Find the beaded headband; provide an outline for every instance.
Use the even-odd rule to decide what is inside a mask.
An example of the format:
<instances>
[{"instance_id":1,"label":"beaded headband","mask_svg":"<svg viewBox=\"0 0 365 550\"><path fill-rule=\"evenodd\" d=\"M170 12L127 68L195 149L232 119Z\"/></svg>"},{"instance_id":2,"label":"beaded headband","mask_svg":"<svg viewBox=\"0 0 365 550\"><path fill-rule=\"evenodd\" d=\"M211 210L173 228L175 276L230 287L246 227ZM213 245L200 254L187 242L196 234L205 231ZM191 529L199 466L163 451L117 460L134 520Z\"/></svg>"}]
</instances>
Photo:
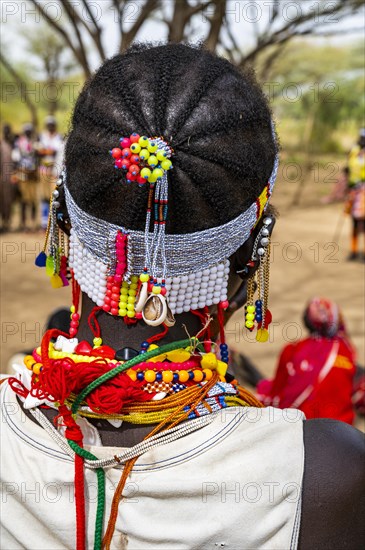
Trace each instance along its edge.
<instances>
[{"instance_id":1,"label":"beaded headband","mask_svg":"<svg viewBox=\"0 0 365 550\"><path fill-rule=\"evenodd\" d=\"M80 287L97 305L113 315L122 316L128 324L142 318L147 324L172 326L175 322L174 315L218 304L227 308L227 292L229 273L229 257L247 240L266 208L276 180L279 161L277 154L270 178L260 195L245 212L225 224L205 230L186 234L165 234L168 199L168 182L167 171L173 167L173 151L162 138L150 138L133 133L129 138L120 138L120 146L110 150L116 168L126 171L126 184L149 185L149 194L144 231L131 230L92 216L77 205L67 187L66 172L61 177L58 185L64 185L66 203L72 227L69 246L69 268ZM45 265L53 286L61 286L66 276L62 269L64 253L51 237L50 254L39 259L37 265ZM50 218L54 223L58 201L55 190ZM50 237L58 232L53 229ZM149 229L153 219L153 231Z\"/></svg>"}]
</instances>

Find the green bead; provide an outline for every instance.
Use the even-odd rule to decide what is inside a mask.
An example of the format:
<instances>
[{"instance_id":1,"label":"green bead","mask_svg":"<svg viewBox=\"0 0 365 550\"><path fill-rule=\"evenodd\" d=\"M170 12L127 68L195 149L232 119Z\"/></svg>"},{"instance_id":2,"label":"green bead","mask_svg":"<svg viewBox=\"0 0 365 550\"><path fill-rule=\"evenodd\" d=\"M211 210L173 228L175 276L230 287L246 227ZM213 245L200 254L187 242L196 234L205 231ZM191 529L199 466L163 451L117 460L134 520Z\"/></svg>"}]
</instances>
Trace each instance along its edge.
<instances>
[{"instance_id":1,"label":"green bead","mask_svg":"<svg viewBox=\"0 0 365 550\"><path fill-rule=\"evenodd\" d=\"M172 165L172 163L170 159L166 159L161 162L161 166L165 171L171 169Z\"/></svg>"},{"instance_id":2,"label":"green bead","mask_svg":"<svg viewBox=\"0 0 365 550\"><path fill-rule=\"evenodd\" d=\"M146 179L148 179L151 175L152 173L150 169L148 168L143 168L140 173L141 177L142 177Z\"/></svg>"},{"instance_id":3,"label":"green bead","mask_svg":"<svg viewBox=\"0 0 365 550\"><path fill-rule=\"evenodd\" d=\"M158 164L158 160L156 156L155 155L151 155L148 159L148 161L147 161L150 166L154 168Z\"/></svg>"},{"instance_id":4,"label":"green bead","mask_svg":"<svg viewBox=\"0 0 365 550\"><path fill-rule=\"evenodd\" d=\"M150 152L146 149L145 148L140 151L139 155L142 160L147 160L150 156Z\"/></svg>"},{"instance_id":5,"label":"green bead","mask_svg":"<svg viewBox=\"0 0 365 550\"><path fill-rule=\"evenodd\" d=\"M156 142L151 140L147 146L148 151L151 153L153 153L157 151L158 146Z\"/></svg>"},{"instance_id":6,"label":"green bead","mask_svg":"<svg viewBox=\"0 0 365 550\"><path fill-rule=\"evenodd\" d=\"M156 177L156 179L161 179L163 177L164 171L160 168L155 168L153 171L153 175L157 176Z\"/></svg>"},{"instance_id":7,"label":"green bead","mask_svg":"<svg viewBox=\"0 0 365 550\"><path fill-rule=\"evenodd\" d=\"M141 150L141 146L137 143L133 143L130 147L130 149L134 154L138 154Z\"/></svg>"},{"instance_id":8,"label":"green bead","mask_svg":"<svg viewBox=\"0 0 365 550\"><path fill-rule=\"evenodd\" d=\"M148 137L144 136L141 136L139 140L138 139L138 144L142 147L144 148L147 147L149 142Z\"/></svg>"},{"instance_id":9,"label":"green bead","mask_svg":"<svg viewBox=\"0 0 365 550\"><path fill-rule=\"evenodd\" d=\"M156 154L158 160L161 161L165 160L166 156L166 151L162 150L158 150Z\"/></svg>"}]
</instances>

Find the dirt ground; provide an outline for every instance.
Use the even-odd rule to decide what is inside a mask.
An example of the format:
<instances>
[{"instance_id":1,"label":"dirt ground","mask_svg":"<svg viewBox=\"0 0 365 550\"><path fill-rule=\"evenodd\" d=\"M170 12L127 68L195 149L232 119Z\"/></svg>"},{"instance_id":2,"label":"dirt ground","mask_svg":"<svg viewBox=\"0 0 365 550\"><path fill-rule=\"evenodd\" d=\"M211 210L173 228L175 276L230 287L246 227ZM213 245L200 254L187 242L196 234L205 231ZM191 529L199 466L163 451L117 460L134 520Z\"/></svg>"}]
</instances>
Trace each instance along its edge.
<instances>
[{"instance_id":1,"label":"dirt ground","mask_svg":"<svg viewBox=\"0 0 365 550\"><path fill-rule=\"evenodd\" d=\"M338 302L342 309L349 333L358 353L358 362L364 366L364 314L365 308L364 263L347 262L350 228L350 220L341 214L343 205L338 204L326 206L318 205L296 208L288 208L284 189L274 202L279 205L281 214L274 231L272 253L270 292L270 308L273 314L273 322L269 343L257 343L248 332L242 330L243 312L237 312L230 322L227 330L229 344L247 355L268 376L273 374L279 352L286 342L298 339L305 333L301 319L304 306L308 299L316 295L326 296ZM42 249L43 234L13 233L1 235L1 370L6 372L9 359L16 351L33 348L39 343L48 314L57 307L68 306L70 302L70 288L56 290L52 289L42 270L34 266L35 255ZM339 242L332 242L337 228L341 228Z\"/></svg>"}]
</instances>

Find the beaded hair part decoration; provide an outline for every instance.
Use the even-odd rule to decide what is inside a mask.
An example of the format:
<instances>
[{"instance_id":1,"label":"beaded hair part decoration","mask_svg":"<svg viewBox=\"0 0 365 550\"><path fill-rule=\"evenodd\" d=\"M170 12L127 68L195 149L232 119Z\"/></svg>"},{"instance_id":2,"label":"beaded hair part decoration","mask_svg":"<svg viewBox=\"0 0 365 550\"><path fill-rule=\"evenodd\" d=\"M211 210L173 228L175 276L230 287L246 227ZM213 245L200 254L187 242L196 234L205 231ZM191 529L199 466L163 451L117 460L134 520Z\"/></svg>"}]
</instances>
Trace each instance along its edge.
<instances>
[{"instance_id":1,"label":"beaded hair part decoration","mask_svg":"<svg viewBox=\"0 0 365 550\"><path fill-rule=\"evenodd\" d=\"M120 147L116 147L110 151L117 170L125 170L127 184L135 182L140 186L149 185L145 227L144 231L137 231L113 224L88 214L77 205L67 187L67 179L65 171L61 178L71 225L68 265L74 278L81 290L87 294L98 307L113 315L123 317L127 324L136 323L140 318L152 326L164 325L170 328L175 322L174 315L215 305L224 309L228 307L227 292L230 267L229 257L246 241L266 209L275 183L279 161L277 155L269 180L259 197L240 215L223 225L188 234L166 234L165 229L168 210L168 173L173 167L173 151L162 138L150 138L134 133L128 138L120 137ZM56 246L51 242L48 249L55 250Z\"/></svg>"}]
</instances>

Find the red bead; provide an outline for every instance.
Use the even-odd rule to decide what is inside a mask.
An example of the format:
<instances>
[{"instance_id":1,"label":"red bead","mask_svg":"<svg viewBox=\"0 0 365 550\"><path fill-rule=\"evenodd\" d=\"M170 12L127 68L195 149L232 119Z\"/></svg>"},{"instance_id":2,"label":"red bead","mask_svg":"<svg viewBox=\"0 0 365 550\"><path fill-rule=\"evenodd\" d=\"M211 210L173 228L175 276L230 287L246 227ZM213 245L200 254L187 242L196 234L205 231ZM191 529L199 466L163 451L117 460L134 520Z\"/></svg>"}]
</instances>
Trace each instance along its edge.
<instances>
[{"instance_id":1,"label":"red bead","mask_svg":"<svg viewBox=\"0 0 365 550\"><path fill-rule=\"evenodd\" d=\"M160 294L161 292L161 295L165 296L167 292L167 291L166 287L163 287L162 285L161 289Z\"/></svg>"},{"instance_id":2,"label":"red bead","mask_svg":"<svg viewBox=\"0 0 365 550\"><path fill-rule=\"evenodd\" d=\"M70 324L71 327L76 329L77 328L79 323L77 322L79 321L76 321L72 320Z\"/></svg>"},{"instance_id":3,"label":"red bead","mask_svg":"<svg viewBox=\"0 0 365 550\"><path fill-rule=\"evenodd\" d=\"M111 152L113 158L118 159L120 159L122 156L122 150L119 148L113 148Z\"/></svg>"},{"instance_id":4,"label":"red bead","mask_svg":"<svg viewBox=\"0 0 365 550\"><path fill-rule=\"evenodd\" d=\"M112 315L118 315L119 311L118 308L111 308L110 312L111 312Z\"/></svg>"},{"instance_id":5,"label":"red bead","mask_svg":"<svg viewBox=\"0 0 365 550\"><path fill-rule=\"evenodd\" d=\"M112 288L112 293L114 294L118 294L120 289L120 287L115 285Z\"/></svg>"},{"instance_id":6,"label":"red bead","mask_svg":"<svg viewBox=\"0 0 365 550\"><path fill-rule=\"evenodd\" d=\"M130 135L130 139L131 143L137 143L139 141L140 137L140 135L136 133L132 133L134 134Z\"/></svg>"},{"instance_id":7,"label":"red bead","mask_svg":"<svg viewBox=\"0 0 365 550\"><path fill-rule=\"evenodd\" d=\"M77 329L72 327L69 329L69 333L71 337L75 336L77 333Z\"/></svg>"},{"instance_id":8,"label":"red bead","mask_svg":"<svg viewBox=\"0 0 365 550\"><path fill-rule=\"evenodd\" d=\"M107 282L110 283L112 283L114 279L113 276L108 276L107 278Z\"/></svg>"},{"instance_id":9,"label":"red bead","mask_svg":"<svg viewBox=\"0 0 365 550\"><path fill-rule=\"evenodd\" d=\"M139 164L140 160L140 158L138 154L133 154L130 158L131 163L134 164Z\"/></svg>"},{"instance_id":10,"label":"red bead","mask_svg":"<svg viewBox=\"0 0 365 550\"><path fill-rule=\"evenodd\" d=\"M115 159L115 167L119 169L123 168L123 161L121 159L117 159L116 161Z\"/></svg>"},{"instance_id":11,"label":"red bead","mask_svg":"<svg viewBox=\"0 0 365 550\"><path fill-rule=\"evenodd\" d=\"M124 159L122 162L122 169L127 171L129 169L130 165L130 161L128 159Z\"/></svg>"},{"instance_id":12,"label":"red bead","mask_svg":"<svg viewBox=\"0 0 365 550\"><path fill-rule=\"evenodd\" d=\"M141 319L142 317L142 312L136 312L135 314L135 318L137 319Z\"/></svg>"},{"instance_id":13,"label":"red bead","mask_svg":"<svg viewBox=\"0 0 365 550\"><path fill-rule=\"evenodd\" d=\"M129 138L122 138L120 141L120 143L123 149L124 148L129 148L131 144L131 142Z\"/></svg>"},{"instance_id":14,"label":"red bead","mask_svg":"<svg viewBox=\"0 0 365 550\"><path fill-rule=\"evenodd\" d=\"M226 301L222 301L220 304L223 309L227 309L229 307L229 303L228 300L224 300Z\"/></svg>"},{"instance_id":15,"label":"red bead","mask_svg":"<svg viewBox=\"0 0 365 550\"><path fill-rule=\"evenodd\" d=\"M114 278L115 278L115 281L121 283L122 281L122 275L120 274L116 274Z\"/></svg>"},{"instance_id":16,"label":"red bead","mask_svg":"<svg viewBox=\"0 0 365 550\"><path fill-rule=\"evenodd\" d=\"M136 180L137 178L137 176L132 174L131 172L128 172L126 176L127 180L127 181L131 182Z\"/></svg>"},{"instance_id":17,"label":"red bead","mask_svg":"<svg viewBox=\"0 0 365 550\"><path fill-rule=\"evenodd\" d=\"M110 294L108 297L107 295L104 299L104 303L107 305L109 305L111 301Z\"/></svg>"},{"instance_id":18,"label":"red bead","mask_svg":"<svg viewBox=\"0 0 365 550\"><path fill-rule=\"evenodd\" d=\"M129 148L123 148L122 152L123 158L129 158L131 155L132 154Z\"/></svg>"},{"instance_id":19,"label":"red bead","mask_svg":"<svg viewBox=\"0 0 365 550\"><path fill-rule=\"evenodd\" d=\"M138 184L142 185L146 183L147 180L139 175L138 174L136 182L137 180Z\"/></svg>"},{"instance_id":20,"label":"red bead","mask_svg":"<svg viewBox=\"0 0 365 550\"><path fill-rule=\"evenodd\" d=\"M111 296L112 292L110 288L106 291L106 296L109 297Z\"/></svg>"},{"instance_id":21,"label":"red bead","mask_svg":"<svg viewBox=\"0 0 365 550\"><path fill-rule=\"evenodd\" d=\"M77 321L79 321L80 317L81 316L77 313L73 313L75 314L72 314L72 320Z\"/></svg>"},{"instance_id":22,"label":"red bead","mask_svg":"<svg viewBox=\"0 0 365 550\"><path fill-rule=\"evenodd\" d=\"M119 302L119 293L113 293L111 297L111 302L113 302L113 301L117 303Z\"/></svg>"},{"instance_id":23,"label":"red bead","mask_svg":"<svg viewBox=\"0 0 365 550\"><path fill-rule=\"evenodd\" d=\"M110 310L110 305L105 304L102 306L104 311L109 312Z\"/></svg>"},{"instance_id":24,"label":"red bead","mask_svg":"<svg viewBox=\"0 0 365 550\"><path fill-rule=\"evenodd\" d=\"M129 174L130 172L133 176L137 176L139 174L140 170L138 166L134 164L132 164L129 169Z\"/></svg>"}]
</instances>

